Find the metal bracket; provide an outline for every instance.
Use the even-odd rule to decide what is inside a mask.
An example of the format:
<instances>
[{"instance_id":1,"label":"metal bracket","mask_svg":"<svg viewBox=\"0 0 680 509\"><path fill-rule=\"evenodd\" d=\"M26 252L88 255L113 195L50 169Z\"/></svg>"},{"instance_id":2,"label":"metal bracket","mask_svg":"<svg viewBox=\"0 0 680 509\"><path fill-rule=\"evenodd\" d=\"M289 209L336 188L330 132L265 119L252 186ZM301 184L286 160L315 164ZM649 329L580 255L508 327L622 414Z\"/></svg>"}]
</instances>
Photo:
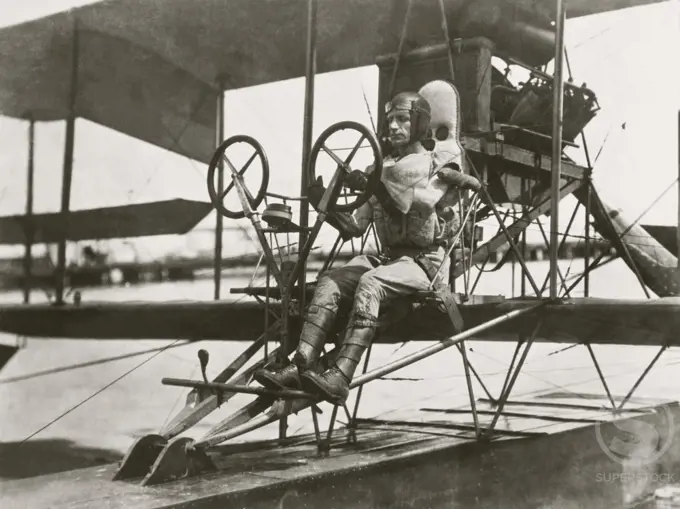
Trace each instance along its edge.
<instances>
[{"instance_id":1,"label":"metal bracket","mask_svg":"<svg viewBox=\"0 0 680 509\"><path fill-rule=\"evenodd\" d=\"M443 286L435 291L436 295L441 301L445 308L453 326L454 332L456 334L464 330L464 321L454 297L448 286Z\"/></svg>"}]
</instances>

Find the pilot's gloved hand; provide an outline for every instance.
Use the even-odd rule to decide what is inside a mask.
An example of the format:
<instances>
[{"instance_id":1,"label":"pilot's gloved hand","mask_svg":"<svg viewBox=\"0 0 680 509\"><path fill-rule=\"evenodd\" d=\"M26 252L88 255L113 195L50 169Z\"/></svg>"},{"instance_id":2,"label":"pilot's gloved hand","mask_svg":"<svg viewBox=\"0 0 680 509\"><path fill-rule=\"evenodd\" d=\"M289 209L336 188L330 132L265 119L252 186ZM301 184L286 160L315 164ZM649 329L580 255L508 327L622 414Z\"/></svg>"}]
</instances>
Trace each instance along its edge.
<instances>
[{"instance_id":1,"label":"pilot's gloved hand","mask_svg":"<svg viewBox=\"0 0 680 509\"><path fill-rule=\"evenodd\" d=\"M323 180L321 176L318 176L316 180L308 186L308 190L307 197L310 204L317 208L325 191L325 188L323 184Z\"/></svg>"},{"instance_id":2,"label":"pilot's gloved hand","mask_svg":"<svg viewBox=\"0 0 680 509\"><path fill-rule=\"evenodd\" d=\"M368 184L368 176L363 172L359 170L354 170L345 177L344 181L344 185L350 189L354 191L364 191Z\"/></svg>"},{"instance_id":3,"label":"pilot's gloved hand","mask_svg":"<svg viewBox=\"0 0 680 509\"><path fill-rule=\"evenodd\" d=\"M336 229L340 234L343 240L346 241L356 237L360 237L362 233L355 221L353 221L352 215L348 213L330 212L326 218L326 222ZM308 201L316 208L322 199L325 189L321 175L315 182L308 187Z\"/></svg>"},{"instance_id":4,"label":"pilot's gloved hand","mask_svg":"<svg viewBox=\"0 0 680 509\"><path fill-rule=\"evenodd\" d=\"M477 192L481 189L481 184L477 178L463 173L459 170L448 166L446 166L437 171L437 176L448 183L464 189L470 189Z\"/></svg>"}]
</instances>

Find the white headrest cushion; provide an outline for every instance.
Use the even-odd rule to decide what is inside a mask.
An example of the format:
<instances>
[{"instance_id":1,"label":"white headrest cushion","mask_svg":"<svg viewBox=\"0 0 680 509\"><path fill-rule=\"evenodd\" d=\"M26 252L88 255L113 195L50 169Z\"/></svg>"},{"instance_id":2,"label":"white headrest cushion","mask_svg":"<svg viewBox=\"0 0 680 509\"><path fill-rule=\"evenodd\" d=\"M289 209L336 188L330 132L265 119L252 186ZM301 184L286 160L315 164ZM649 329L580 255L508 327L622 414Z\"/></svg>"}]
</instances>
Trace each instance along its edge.
<instances>
[{"instance_id":1,"label":"white headrest cushion","mask_svg":"<svg viewBox=\"0 0 680 509\"><path fill-rule=\"evenodd\" d=\"M426 84L420 89L419 93L429 102L431 110L431 128L434 134L439 127L447 127L450 132L449 136L458 140L460 136L460 100L458 92L454 85L448 82L441 80L436 80Z\"/></svg>"},{"instance_id":2,"label":"white headrest cushion","mask_svg":"<svg viewBox=\"0 0 680 509\"><path fill-rule=\"evenodd\" d=\"M435 80L424 85L418 92L429 102L431 109L431 119L430 126L435 144L433 151L439 164L444 164L450 161L456 162L462 171L466 171L464 162L463 149L460 143L460 100L458 91L453 84L442 80ZM445 138L440 140L437 136L439 128L441 134L441 128L445 128L444 132Z\"/></svg>"}]
</instances>

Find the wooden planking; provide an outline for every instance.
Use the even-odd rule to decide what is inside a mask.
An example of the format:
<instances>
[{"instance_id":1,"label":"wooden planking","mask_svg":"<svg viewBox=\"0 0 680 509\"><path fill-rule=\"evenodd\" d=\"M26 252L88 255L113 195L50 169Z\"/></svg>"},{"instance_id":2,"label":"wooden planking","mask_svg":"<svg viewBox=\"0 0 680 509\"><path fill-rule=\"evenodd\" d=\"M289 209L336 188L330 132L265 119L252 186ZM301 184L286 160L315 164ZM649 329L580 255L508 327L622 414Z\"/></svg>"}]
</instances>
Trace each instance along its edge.
<instances>
[{"instance_id":1,"label":"wooden planking","mask_svg":"<svg viewBox=\"0 0 680 509\"><path fill-rule=\"evenodd\" d=\"M563 501L575 495L593 506L608 506L597 502L606 490L618 485L603 486L590 473L619 472L620 465L606 457L596 440L592 425L547 422L540 436L528 439L504 438L481 445L466 435L447 433L442 427L388 422L367 428L359 427L357 444L347 444L345 431L337 431L329 458L317 457L315 444L308 435L283 441L273 440L244 445L223 445L212 454L222 468L219 472L148 488L136 484L110 481L116 465L91 468L4 483L0 499L7 507L48 507L56 509L95 507L138 509L169 507L179 508L268 507L292 503L308 507L372 507L401 505L445 508L455 501L465 507L475 501L496 507L503 499L508 507L542 507L555 497ZM508 473L519 467L526 474L522 483ZM510 417L518 430L527 420ZM479 491L475 478L484 480L484 490ZM583 489L565 489L572 482ZM621 496L617 490L605 496ZM677 415L677 403L671 407ZM397 496L391 502L385 496Z\"/></svg>"},{"instance_id":2,"label":"wooden planking","mask_svg":"<svg viewBox=\"0 0 680 509\"><path fill-rule=\"evenodd\" d=\"M464 139L464 145L467 150L476 153L499 158L518 164L527 169L527 176L535 175L535 169L543 170L549 176L551 169L551 157L543 155L499 141L490 141L477 137L466 136ZM587 172L586 168L567 161L563 160L561 173L565 176L581 180L586 176Z\"/></svg>"}]
</instances>

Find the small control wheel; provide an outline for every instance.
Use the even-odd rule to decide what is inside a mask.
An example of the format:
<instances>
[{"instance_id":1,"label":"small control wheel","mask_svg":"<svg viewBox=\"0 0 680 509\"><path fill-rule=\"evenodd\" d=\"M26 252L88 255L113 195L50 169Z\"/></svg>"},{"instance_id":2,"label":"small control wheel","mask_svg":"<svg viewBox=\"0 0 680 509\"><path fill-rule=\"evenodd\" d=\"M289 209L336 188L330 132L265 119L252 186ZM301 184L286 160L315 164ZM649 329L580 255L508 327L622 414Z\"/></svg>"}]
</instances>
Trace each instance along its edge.
<instances>
[{"instance_id":1,"label":"small control wheel","mask_svg":"<svg viewBox=\"0 0 680 509\"><path fill-rule=\"evenodd\" d=\"M262 181L257 193L254 198L242 181L251 207L255 210L264 199L269 181L269 164L265 153L259 142L247 135L237 135L227 139L219 146L214 154L209 166L207 178L208 193L215 209L224 216L234 219L245 218L244 210L231 210L226 207L224 200L227 195L234 187L234 180L227 178L235 173L242 177L255 159L260 159L262 168ZM256 151L239 171L233 166L226 154L228 148L241 143L252 146ZM229 182L228 186L222 192L218 192L217 175L220 162L225 164L225 181Z\"/></svg>"}]
</instances>

